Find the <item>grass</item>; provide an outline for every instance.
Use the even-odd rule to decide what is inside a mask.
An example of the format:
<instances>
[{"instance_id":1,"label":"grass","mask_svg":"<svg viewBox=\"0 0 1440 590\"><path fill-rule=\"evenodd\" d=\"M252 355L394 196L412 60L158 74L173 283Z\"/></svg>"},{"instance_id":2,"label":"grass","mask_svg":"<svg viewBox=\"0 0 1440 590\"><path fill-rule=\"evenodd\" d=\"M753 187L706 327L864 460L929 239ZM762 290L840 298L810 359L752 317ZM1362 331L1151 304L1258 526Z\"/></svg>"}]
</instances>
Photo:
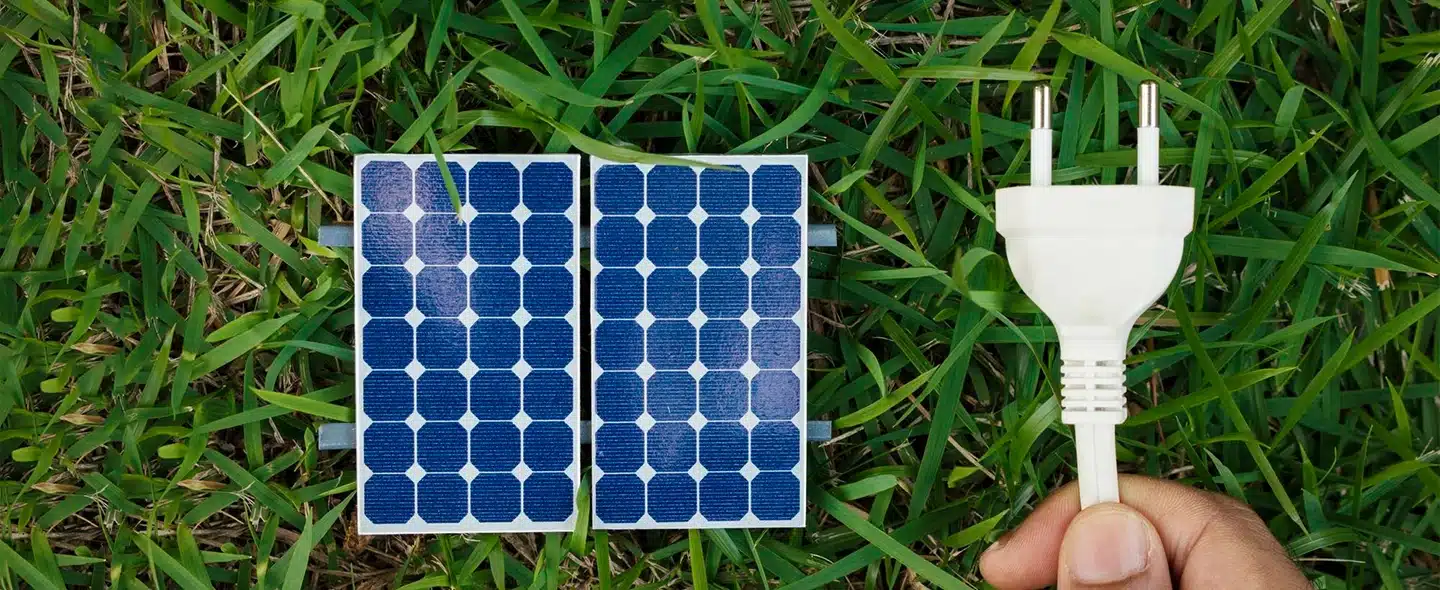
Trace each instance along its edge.
<instances>
[{"instance_id":1,"label":"grass","mask_svg":"<svg viewBox=\"0 0 1440 590\"><path fill-rule=\"evenodd\" d=\"M0 499L0 588L116 587L961 588L981 585L975 565L982 548L1073 474L1071 433L1058 422L1055 333L1014 285L992 223L994 189L1026 181L1026 80L1048 79L1057 91L1057 183L1131 182L1136 86L1148 77L1164 82L1164 182L1196 187L1201 199L1182 274L1133 335L1131 421L1120 430L1122 468L1231 494L1253 505L1321 588L1440 588L1440 406L1440 140L1440 5L1434 0L1060 0L675 2L383 0L236 2L229 0L10 0L0 7L0 286ZM319 226L350 218L350 159L371 152L585 152L618 160L687 153L808 153L812 170L811 219L841 227L841 248L811 253L810 416L837 421L837 441L810 447L810 524L805 530L591 532L557 535L357 537L352 453L319 453L315 425L352 417L350 253L317 245Z\"/></svg>"}]
</instances>

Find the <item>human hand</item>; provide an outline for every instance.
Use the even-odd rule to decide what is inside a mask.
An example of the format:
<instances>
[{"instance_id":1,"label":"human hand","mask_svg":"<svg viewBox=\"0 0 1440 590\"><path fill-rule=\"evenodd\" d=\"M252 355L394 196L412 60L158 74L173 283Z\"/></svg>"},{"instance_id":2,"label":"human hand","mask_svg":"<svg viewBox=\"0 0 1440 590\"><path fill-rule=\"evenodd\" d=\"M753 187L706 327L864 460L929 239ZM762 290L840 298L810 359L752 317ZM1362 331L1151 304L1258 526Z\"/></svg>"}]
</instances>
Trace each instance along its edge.
<instances>
[{"instance_id":1,"label":"human hand","mask_svg":"<svg viewBox=\"0 0 1440 590\"><path fill-rule=\"evenodd\" d=\"M1045 500L1017 529L993 544L981 558L980 567L985 580L1000 590L1025 590L1057 585L1060 590L1262 588L1266 590L1308 589L1312 587L1253 509L1230 497L1148 477L1120 475L1119 488L1124 504L1104 503L1080 511L1076 484L1069 484Z\"/></svg>"}]
</instances>

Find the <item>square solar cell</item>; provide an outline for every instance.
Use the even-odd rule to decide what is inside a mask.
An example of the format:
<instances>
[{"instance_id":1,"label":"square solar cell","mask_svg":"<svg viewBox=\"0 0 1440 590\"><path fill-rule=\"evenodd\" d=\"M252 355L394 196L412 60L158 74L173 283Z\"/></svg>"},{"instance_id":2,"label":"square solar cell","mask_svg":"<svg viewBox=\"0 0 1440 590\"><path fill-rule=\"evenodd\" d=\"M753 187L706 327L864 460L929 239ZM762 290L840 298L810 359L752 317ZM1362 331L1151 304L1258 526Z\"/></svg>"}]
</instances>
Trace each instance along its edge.
<instances>
[{"instance_id":1,"label":"square solar cell","mask_svg":"<svg viewBox=\"0 0 1440 590\"><path fill-rule=\"evenodd\" d=\"M578 156L446 155L444 170L430 155L367 155L356 158L354 174L357 203L355 219L358 467L360 534L573 531L579 472L579 318L578 197L580 162ZM457 188L459 211L447 186Z\"/></svg>"},{"instance_id":2,"label":"square solar cell","mask_svg":"<svg viewBox=\"0 0 1440 590\"><path fill-rule=\"evenodd\" d=\"M602 529L793 527L804 526L805 329L806 211L804 204L807 160L804 156L698 157L721 168L622 164L591 158L593 244L591 249L593 382L593 526Z\"/></svg>"}]
</instances>

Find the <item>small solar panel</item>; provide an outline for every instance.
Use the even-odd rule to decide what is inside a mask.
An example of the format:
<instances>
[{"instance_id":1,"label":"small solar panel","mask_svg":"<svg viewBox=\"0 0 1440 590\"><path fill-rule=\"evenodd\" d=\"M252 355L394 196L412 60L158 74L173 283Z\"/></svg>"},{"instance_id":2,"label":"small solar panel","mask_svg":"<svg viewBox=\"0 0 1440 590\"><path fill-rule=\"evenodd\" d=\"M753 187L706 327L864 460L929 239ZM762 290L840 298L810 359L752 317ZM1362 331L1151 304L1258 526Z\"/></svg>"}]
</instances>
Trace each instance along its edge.
<instances>
[{"instance_id":1,"label":"small solar panel","mask_svg":"<svg viewBox=\"0 0 1440 590\"><path fill-rule=\"evenodd\" d=\"M804 486L806 250L805 157L801 156L700 157L717 168L623 164L592 158L592 250L593 507L595 528L716 528L804 526Z\"/></svg>"},{"instance_id":2,"label":"small solar panel","mask_svg":"<svg viewBox=\"0 0 1440 590\"><path fill-rule=\"evenodd\" d=\"M569 531L575 527L579 443L578 378L578 156L446 155L444 167L458 193L458 210L436 157L427 155L365 155L355 162L356 315L359 530L362 534L453 532Z\"/></svg>"}]
</instances>

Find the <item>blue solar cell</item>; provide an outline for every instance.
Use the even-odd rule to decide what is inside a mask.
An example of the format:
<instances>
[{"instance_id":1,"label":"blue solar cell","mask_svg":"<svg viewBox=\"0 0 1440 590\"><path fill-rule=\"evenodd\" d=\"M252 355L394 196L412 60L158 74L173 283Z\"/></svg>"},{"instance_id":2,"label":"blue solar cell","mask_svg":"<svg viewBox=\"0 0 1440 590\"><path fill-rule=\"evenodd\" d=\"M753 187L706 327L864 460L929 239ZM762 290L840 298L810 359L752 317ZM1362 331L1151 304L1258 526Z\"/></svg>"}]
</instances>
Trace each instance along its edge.
<instances>
[{"instance_id":1,"label":"blue solar cell","mask_svg":"<svg viewBox=\"0 0 1440 590\"><path fill-rule=\"evenodd\" d=\"M783 422L764 421L757 424L751 432L750 442L751 448L751 460L760 470L788 470L798 464L800 438L799 429L793 424L787 421Z\"/></svg>"},{"instance_id":2,"label":"blue solar cell","mask_svg":"<svg viewBox=\"0 0 1440 590\"><path fill-rule=\"evenodd\" d=\"M470 431L470 461L479 472L510 472L520 463L520 430L513 422L504 422L478 422Z\"/></svg>"},{"instance_id":3,"label":"blue solar cell","mask_svg":"<svg viewBox=\"0 0 1440 590\"><path fill-rule=\"evenodd\" d=\"M709 369L740 369L749 357L749 334L744 324L737 320L711 320L700 328L700 361Z\"/></svg>"},{"instance_id":4,"label":"blue solar cell","mask_svg":"<svg viewBox=\"0 0 1440 590\"><path fill-rule=\"evenodd\" d=\"M402 265L413 255L413 225L409 219L400 214L372 214L361 223L361 246L367 261L373 265Z\"/></svg>"},{"instance_id":5,"label":"blue solar cell","mask_svg":"<svg viewBox=\"0 0 1440 590\"><path fill-rule=\"evenodd\" d=\"M594 195L594 203L596 208L606 215L633 215L644 205L644 177L638 167L633 165L613 165L604 167L596 172Z\"/></svg>"},{"instance_id":6,"label":"blue solar cell","mask_svg":"<svg viewBox=\"0 0 1440 590\"><path fill-rule=\"evenodd\" d=\"M700 310L711 318L738 318L749 308L749 280L741 270L718 268L708 270L700 277L699 288Z\"/></svg>"},{"instance_id":7,"label":"blue solar cell","mask_svg":"<svg viewBox=\"0 0 1440 590\"><path fill-rule=\"evenodd\" d=\"M644 256L644 240L645 228L635 218L603 218L595 225L594 238L597 243L607 244L606 248L593 254L596 261L605 266L635 266Z\"/></svg>"},{"instance_id":8,"label":"blue solar cell","mask_svg":"<svg viewBox=\"0 0 1440 590\"><path fill-rule=\"evenodd\" d=\"M577 345L578 249L577 156L447 156L444 168L429 156L361 156L356 175L358 241L357 312L359 448L360 533L573 531L578 478ZM449 175L463 208L458 213L444 175Z\"/></svg>"},{"instance_id":9,"label":"blue solar cell","mask_svg":"<svg viewBox=\"0 0 1440 590\"><path fill-rule=\"evenodd\" d=\"M415 174L415 202L424 211L430 213L448 213L452 215L458 211L445 184L441 169L436 162L430 161L421 164ZM458 162L447 162L446 166L456 189L457 197L462 205L465 201L465 191L467 186L465 169Z\"/></svg>"},{"instance_id":10,"label":"blue solar cell","mask_svg":"<svg viewBox=\"0 0 1440 590\"><path fill-rule=\"evenodd\" d=\"M563 521L575 511L574 495L575 485L571 478L562 473L534 473L523 484L524 511L529 517L538 521Z\"/></svg>"},{"instance_id":11,"label":"blue solar cell","mask_svg":"<svg viewBox=\"0 0 1440 590\"><path fill-rule=\"evenodd\" d=\"M520 481L511 473L479 473L471 483L471 513L479 522L510 522L516 519L520 513L521 488Z\"/></svg>"},{"instance_id":12,"label":"blue solar cell","mask_svg":"<svg viewBox=\"0 0 1440 590\"><path fill-rule=\"evenodd\" d=\"M662 523L679 523L689 521L697 512L697 482L689 473L658 473L648 483L648 513L656 521Z\"/></svg>"},{"instance_id":13,"label":"blue solar cell","mask_svg":"<svg viewBox=\"0 0 1440 590\"><path fill-rule=\"evenodd\" d=\"M414 278L415 290L415 307L427 317L458 317L466 307L467 279L462 271L457 267L435 266L423 268ZM367 294L366 301L378 301Z\"/></svg>"},{"instance_id":14,"label":"blue solar cell","mask_svg":"<svg viewBox=\"0 0 1440 590\"><path fill-rule=\"evenodd\" d=\"M699 434L699 463L710 471L738 471L743 468L748 458L747 454L734 452L734 450L747 448L749 444L749 434L743 425L737 422L719 421L704 425Z\"/></svg>"},{"instance_id":15,"label":"blue solar cell","mask_svg":"<svg viewBox=\"0 0 1440 590\"><path fill-rule=\"evenodd\" d=\"M368 415L375 420L402 421L414 411L415 381L406 373L399 371L373 371L363 379L361 390L363 399L362 403L366 407Z\"/></svg>"},{"instance_id":16,"label":"blue solar cell","mask_svg":"<svg viewBox=\"0 0 1440 590\"><path fill-rule=\"evenodd\" d=\"M787 318L793 316L800 308L800 276L791 269L762 268L752 277L751 286L753 308L759 316L767 318Z\"/></svg>"},{"instance_id":17,"label":"blue solar cell","mask_svg":"<svg viewBox=\"0 0 1440 590\"><path fill-rule=\"evenodd\" d=\"M521 379L511 371L481 370L469 379L470 393L470 411L478 420L512 420L521 410Z\"/></svg>"},{"instance_id":18,"label":"blue solar cell","mask_svg":"<svg viewBox=\"0 0 1440 590\"><path fill-rule=\"evenodd\" d=\"M595 413L600 420L607 422L630 422L638 419L644 410L644 383L635 373L617 372L605 372L595 380L594 389Z\"/></svg>"},{"instance_id":19,"label":"blue solar cell","mask_svg":"<svg viewBox=\"0 0 1440 590\"><path fill-rule=\"evenodd\" d=\"M468 453L467 434L463 427L455 422L427 422L416 432L417 462L425 471L438 472L457 472L465 465Z\"/></svg>"},{"instance_id":20,"label":"blue solar cell","mask_svg":"<svg viewBox=\"0 0 1440 590\"><path fill-rule=\"evenodd\" d=\"M800 329L791 320L760 320L752 330L751 352L753 361L762 369L791 369L799 360Z\"/></svg>"},{"instance_id":21,"label":"blue solar cell","mask_svg":"<svg viewBox=\"0 0 1440 590\"><path fill-rule=\"evenodd\" d=\"M752 179L752 195L753 205L762 215L781 215L788 216L796 212L800 205L802 180L800 171L790 166L762 165L756 171Z\"/></svg>"},{"instance_id":22,"label":"blue solar cell","mask_svg":"<svg viewBox=\"0 0 1440 590\"><path fill-rule=\"evenodd\" d=\"M708 157L726 169L614 164L592 159L593 267L601 269L594 279L592 312L594 364L594 514L596 528L650 528L803 526L802 490L803 363L804 280L798 269L804 267L803 157Z\"/></svg>"},{"instance_id":23,"label":"blue solar cell","mask_svg":"<svg viewBox=\"0 0 1440 590\"><path fill-rule=\"evenodd\" d=\"M700 482L700 512L708 520L718 522L739 520L744 517L749 508L749 482L739 472L719 472L707 474Z\"/></svg>"},{"instance_id":24,"label":"blue solar cell","mask_svg":"<svg viewBox=\"0 0 1440 590\"><path fill-rule=\"evenodd\" d=\"M701 414L709 420L740 420L747 411L750 383L740 371L709 371L700 381L699 405Z\"/></svg>"},{"instance_id":25,"label":"blue solar cell","mask_svg":"<svg viewBox=\"0 0 1440 590\"><path fill-rule=\"evenodd\" d=\"M533 213L563 213L570 208L574 200L572 186L574 176L569 167L563 162L540 162L529 165L523 172L522 187L524 204Z\"/></svg>"},{"instance_id":26,"label":"blue solar cell","mask_svg":"<svg viewBox=\"0 0 1440 590\"><path fill-rule=\"evenodd\" d=\"M414 328L403 319L371 319L364 325L363 336L368 345L364 347L362 358L372 369L404 369L413 360L414 338Z\"/></svg>"},{"instance_id":27,"label":"blue solar cell","mask_svg":"<svg viewBox=\"0 0 1440 590\"><path fill-rule=\"evenodd\" d=\"M749 257L750 228L740 217L711 217L702 223L699 229L700 257L708 266L729 266L738 267Z\"/></svg>"},{"instance_id":28,"label":"blue solar cell","mask_svg":"<svg viewBox=\"0 0 1440 590\"><path fill-rule=\"evenodd\" d=\"M688 372L674 371L661 371L653 375L648 381L646 392L646 408L653 419L660 420L685 421L697 412L697 382Z\"/></svg>"},{"instance_id":29,"label":"blue solar cell","mask_svg":"<svg viewBox=\"0 0 1440 590\"><path fill-rule=\"evenodd\" d=\"M662 370L681 370L689 368L696 360L697 335L695 327L685 320L660 320L654 322L646 331L646 359L654 368Z\"/></svg>"},{"instance_id":30,"label":"blue solar cell","mask_svg":"<svg viewBox=\"0 0 1440 590\"><path fill-rule=\"evenodd\" d=\"M361 171L361 202L370 212L401 212L411 204L412 181L410 168L404 162L376 161L365 165Z\"/></svg>"},{"instance_id":31,"label":"blue solar cell","mask_svg":"<svg viewBox=\"0 0 1440 590\"><path fill-rule=\"evenodd\" d=\"M794 219L786 217L770 217L766 216L756 221L752 229L752 256L761 266L790 266L800 258L800 228Z\"/></svg>"},{"instance_id":32,"label":"blue solar cell","mask_svg":"<svg viewBox=\"0 0 1440 590\"><path fill-rule=\"evenodd\" d=\"M595 464L607 472L632 472L639 469L644 461L644 453L645 433L636 425L629 423L604 424L595 431Z\"/></svg>"},{"instance_id":33,"label":"blue solar cell","mask_svg":"<svg viewBox=\"0 0 1440 590\"><path fill-rule=\"evenodd\" d=\"M520 202L520 171L510 162L479 162L471 170L469 176L469 204L480 213L510 213Z\"/></svg>"},{"instance_id":34,"label":"blue solar cell","mask_svg":"<svg viewBox=\"0 0 1440 590\"><path fill-rule=\"evenodd\" d=\"M362 503L363 510L370 521L376 524L405 524L415 513L415 484L405 474L373 474L366 483L368 494Z\"/></svg>"},{"instance_id":35,"label":"blue solar cell","mask_svg":"<svg viewBox=\"0 0 1440 590\"><path fill-rule=\"evenodd\" d=\"M425 420L459 420L467 409L468 386L465 377L457 371L427 370L416 381L415 393L416 409ZM403 420L405 415L398 418Z\"/></svg>"},{"instance_id":36,"label":"blue solar cell","mask_svg":"<svg viewBox=\"0 0 1440 590\"><path fill-rule=\"evenodd\" d=\"M456 265L467 255L466 225L454 214L425 214L416 224L416 256L427 265Z\"/></svg>"},{"instance_id":37,"label":"blue solar cell","mask_svg":"<svg viewBox=\"0 0 1440 590\"><path fill-rule=\"evenodd\" d=\"M401 317L410 311L412 304L412 293L416 277L402 267L394 266L375 266L364 271L364 298L372 303L366 307L369 313L382 317Z\"/></svg>"},{"instance_id":38,"label":"blue solar cell","mask_svg":"<svg viewBox=\"0 0 1440 590\"><path fill-rule=\"evenodd\" d=\"M523 404L527 415L536 420L564 420L573 412L575 383L569 374L562 370L538 370L530 373L524 380Z\"/></svg>"},{"instance_id":39,"label":"blue solar cell","mask_svg":"<svg viewBox=\"0 0 1440 590\"><path fill-rule=\"evenodd\" d=\"M530 424L526 429L523 436L523 460L530 469L538 471L562 471L570 464L571 458L566 454L555 453L555 449L566 449L574 433L564 422L552 421L537 421Z\"/></svg>"},{"instance_id":40,"label":"blue solar cell","mask_svg":"<svg viewBox=\"0 0 1440 590\"><path fill-rule=\"evenodd\" d=\"M467 482L458 474L444 473L434 473L423 476L417 485L418 497L417 507L419 516L428 523L459 523L468 512L467 508L469 491Z\"/></svg>"},{"instance_id":41,"label":"blue solar cell","mask_svg":"<svg viewBox=\"0 0 1440 590\"><path fill-rule=\"evenodd\" d=\"M405 423L377 422L365 430L365 441L370 448L364 460L365 466L375 473L402 473L409 469L415 461L414 431Z\"/></svg>"},{"instance_id":42,"label":"blue solar cell","mask_svg":"<svg viewBox=\"0 0 1440 590\"><path fill-rule=\"evenodd\" d=\"M728 169L705 169L700 172L700 204L710 215L740 215L749 205L750 179L743 169L730 168Z\"/></svg>"},{"instance_id":43,"label":"blue solar cell","mask_svg":"<svg viewBox=\"0 0 1440 590\"><path fill-rule=\"evenodd\" d=\"M595 503L595 514L603 523L622 524L630 524L638 522L645 515L645 483L637 476L624 473L607 474L595 482L595 496L607 501Z\"/></svg>"},{"instance_id":44,"label":"blue solar cell","mask_svg":"<svg viewBox=\"0 0 1440 590\"><path fill-rule=\"evenodd\" d=\"M597 365L604 370L632 370L638 367L643 359L644 349L643 343L644 330L634 321L612 319L599 324L594 329L594 341L593 354Z\"/></svg>"},{"instance_id":45,"label":"blue solar cell","mask_svg":"<svg viewBox=\"0 0 1440 590\"><path fill-rule=\"evenodd\" d=\"M645 278L632 268L605 268L594 276L595 304L595 313L607 318L634 318L646 307L644 283Z\"/></svg>"},{"instance_id":46,"label":"blue solar cell","mask_svg":"<svg viewBox=\"0 0 1440 590\"><path fill-rule=\"evenodd\" d=\"M427 369L457 369L466 361L466 348L455 344L465 341L466 329L460 321L453 319L441 319L424 319L416 329L416 359Z\"/></svg>"},{"instance_id":47,"label":"blue solar cell","mask_svg":"<svg viewBox=\"0 0 1440 590\"><path fill-rule=\"evenodd\" d=\"M470 361L481 369L509 369L520 361L520 327L511 319L482 319L475 322L470 328Z\"/></svg>"},{"instance_id":48,"label":"blue solar cell","mask_svg":"<svg viewBox=\"0 0 1440 590\"><path fill-rule=\"evenodd\" d=\"M645 254L656 267L686 267L696 258L697 246L697 229L693 221L685 217L661 216L652 220L646 228L646 247Z\"/></svg>"},{"instance_id":49,"label":"blue solar cell","mask_svg":"<svg viewBox=\"0 0 1440 590\"><path fill-rule=\"evenodd\" d=\"M543 368L564 369L573 360L573 326L564 319L554 318L537 318L532 320L523 328L524 356L530 367Z\"/></svg>"},{"instance_id":50,"label":"blue solar cell","mask_svg":"<svg viewBox=\"0 0 1440 590\"><path fill-rule=\"evenodd\" d=\"M686 472L697 463L696 432L690 425L684 422L658 422L646 433L647 461L651 468L659 472Z\"/></svg>"},{"instance_id":51,"label":"blue solar cell","mask_svg":"<svg viewBox=\"0 0 1440 590\"><path fill-rule=\"evenodd\" d=\"M751 482L751 510L758 518L768 520L786 520L798 517L800 509L800 482L790 471L782 472L760 472Z\"/></svg>"},{"instance_id":52,"label":"blue solar cell","mask_svg":"<svg viewBox=\"0 0 1440 590\"><path fill-rule=\"evenodd\" d=\"M644 292L646 309L654 316L660 318L688 318L696 309L696 278L690 270L683 268L661 268L654 271L647 279L647 283L643 290L638 289L634 292L638 295Z\"/></svg>"},{"instance_id":53,"label":"blue solar cell","mask_svg":"<svg viewBox=\"0 0 1440 590\"><path fill-rule=\"evenodd\" d=\"M695 171L688 167L672 166L654 166L647 175L646 194L646 206L657 215L686 215L697 205L697 180Z\"/></svg>"},{"instance_id":54,"label":"blue solar cell","mask_svg":"<svg viewBox=\"0 0 1440 590\"><path fill-rule=\"evenodd\" d=\"M476 268L470 276L470 285L469 296L470 308L478 317L509 317L519 309L521 277L514 270L507 266L491 266Z\"/></svg>"},{"instance_id":55,"label":"blue solar cell","mask_svg":"<svg viewBox=\"0 0 1440 590\"><path fill-rule=\"evenodd\" d=\"M534 267L524 275L523 304L528 313L537 316L548 316L563 317L575 304L571 286L576 279L565 267Z\"/></svg>"},{"instance_id":56,"label":"blue solar cell","mask_svg":"<svg viewBox=\"0 0 1440 590\"><path fill-rule=\"evenodd\" d=\"M508 215L481 214L469 223L470 235L470 257L477 263L483 265L509 265L519 256L520 236L520 225L514 218Z\"/></svg>"},{"instance_id":57,"label":"blue solar cell","mask_svg":"<svg viewBox=\"0 0 1440 590\"><path fill-rule=\"evenodd\" d=\"M751 411L761 420L790 420L799 413L801 395L799 379L792 371L761 370L751 382Z\"/></svg>"},{"instance_id":58,"label":"blue solar cell","mask_svg":"<svg viewBox=\"0 0 1440 590\"><path fill-rule=\"evenodd\" d=\"M563 215L533 215L525 221L523 226L524 246L523 253L530 263L542 265L564 265L574 254L573 241L574 223Z\"/></svg>"}]
</instances>

